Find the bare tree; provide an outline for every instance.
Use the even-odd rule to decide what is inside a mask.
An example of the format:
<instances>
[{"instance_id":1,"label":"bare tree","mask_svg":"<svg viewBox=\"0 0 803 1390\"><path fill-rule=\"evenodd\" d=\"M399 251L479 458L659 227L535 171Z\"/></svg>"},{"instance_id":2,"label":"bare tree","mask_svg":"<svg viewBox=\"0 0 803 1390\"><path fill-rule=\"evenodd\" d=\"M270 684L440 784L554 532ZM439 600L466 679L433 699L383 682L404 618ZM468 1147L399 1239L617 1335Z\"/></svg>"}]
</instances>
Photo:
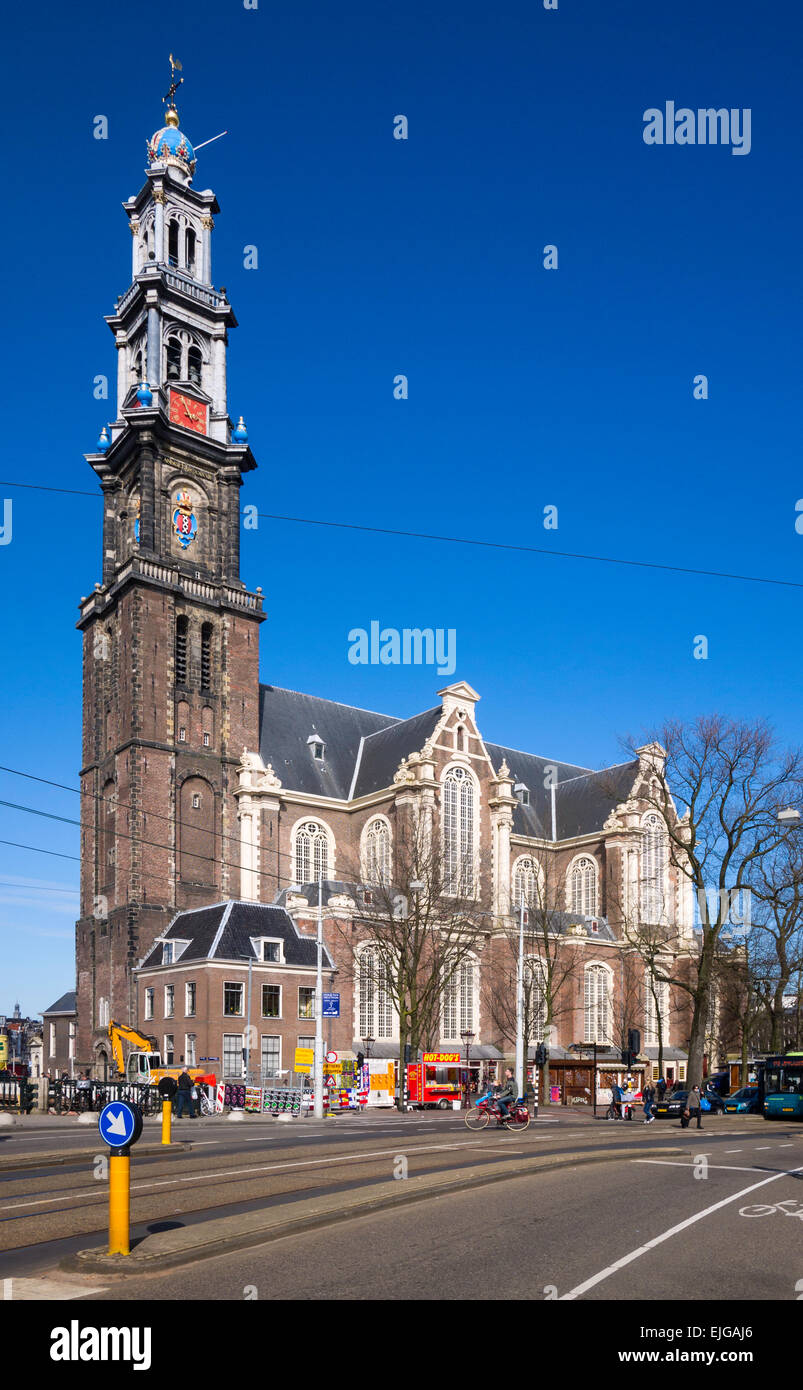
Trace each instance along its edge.
<instances>
[{"instance_id":1,"label":"bare tree","mask_svg":"<svg viewBox=\"0 0 803 1390\"><path fill-rule=\"evenodd\" d=\"M799 750L780 750L770 727L764 721L736 722L714 714L688 723L670 722L651 736L666 752L665 775L648 778L640 794L658 813L668 838L669 862L687 878L694 890L700 918L697 951L688 957L689 972L675 970L667 975L668 981L690 997L689 1084L700 1084L719 938L730 917L733 895L749 888L763 859L791 837L789 828L777 821L778 811L799 796L803 763ZM679 819L673 797L677 797L685 809Z\"/></svg>"},{"instance_id":2,"label":"bare tree","mask_svg":"<svg viewBox=\"0 0 803 1390\"><path fill-rule=\"evenodd\" d=\"M407 1046L414 1057L420 1048L432 1047L439 1038L444 1007L451 1007L463 968L490 937L492 925L490 914L484 910L478 890L481 864L471 855L455 863L448 858L427 814L414 812L401 820L396 830L394 862L376 881L362 886L363 906L353 928L338 927L360 989L397 1014L399 1027L399 1108L403 1108L403 1078ZM359 866L354 865L352 877L359 882Z\"/></svg>"},{"instance_id":3,"label":"bare tree","mask_svg":"<svg viewBox=\"0 0 803 1390\"><path fill-rule=\"evenodd\" d=\"M753 935L763 939L762 970L756 977L756 988L766 1010L769 1026L769 1051L782 1052L786 1042L786 1012L784 1004L792 977L803 969L803 859L799 839L785 841L763 858L752 877L753 921Z\"/></svg>"},{"instance_id":4,"label":"bare tree","mask_svg":"<svg viewBox=\"0 0 803 1390\"><path fill-rule=\"evenodd\" d=\"M564 880L553 855L540 862L535 860L533 870L520 872L509 928L504 933L506 947L502 966L486 980L486 1000L489 1014L502 1036L507 1039L515 1039L517 1024L516 989L520 928L519 914L523 905L525 915L524 932L523 1024L525 1065L530 1045L544 1041L550 1030L565 1013L572 1013L572 992L564 987L578 976L581 954L579 946L564 933L570 916L562 911ZM543 1079L546 1092L550 1086L548 1050Z\"/></svg>"}]
</instances>

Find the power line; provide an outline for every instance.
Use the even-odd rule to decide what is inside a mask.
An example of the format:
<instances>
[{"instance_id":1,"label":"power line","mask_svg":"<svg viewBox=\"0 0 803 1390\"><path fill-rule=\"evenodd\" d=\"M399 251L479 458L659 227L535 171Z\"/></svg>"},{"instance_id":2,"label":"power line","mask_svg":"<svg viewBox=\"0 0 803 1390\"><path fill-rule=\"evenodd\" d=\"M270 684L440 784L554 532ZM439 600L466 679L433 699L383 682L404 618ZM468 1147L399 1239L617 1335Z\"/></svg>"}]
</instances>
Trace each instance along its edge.
<instances>
[{"instance_id":1,"label":"power line","mask_svg":"<svg viewBox=\"0 0 803 1390\"><path fill-rule=\"evenodd\" d=\"M580 552L572 552L485 539L418 532L395 528L374 526L323 519L257 512L259 519L353 531L370 534L431 541L445 544L460 545L517 553L569 559L677 574L716 578L733 581L803 589L803 582L694 567L674 565ZM59 488L0 480L0 487L12 487L100 499L97 493L80 490Z\"/></svg>"},{"instance_id":2,"label":"power line","mask_svg":"<svg viewBox=\"0 0 803 1390\"><path fill-rule=\"evenodd\" d=\"M81 862L80 857L47 850L40 847L25 845L5 840L0 840L0 844L2 844L56 857Z\"/></svg>"},{"instance_id":3,"label":"power line","mask_svg":"<svg viewBox=\"0 0 803 1390\"><path fill-rule=\"evenodd\" d=\"M0 886L6 886L26 891L32 891L39 892L43 891L60 893L75 896L79 893L77 889L59 888L42 885L36 885L28 883L15 883L11 881L0 880Z\"/></svg>"}]
</instances>

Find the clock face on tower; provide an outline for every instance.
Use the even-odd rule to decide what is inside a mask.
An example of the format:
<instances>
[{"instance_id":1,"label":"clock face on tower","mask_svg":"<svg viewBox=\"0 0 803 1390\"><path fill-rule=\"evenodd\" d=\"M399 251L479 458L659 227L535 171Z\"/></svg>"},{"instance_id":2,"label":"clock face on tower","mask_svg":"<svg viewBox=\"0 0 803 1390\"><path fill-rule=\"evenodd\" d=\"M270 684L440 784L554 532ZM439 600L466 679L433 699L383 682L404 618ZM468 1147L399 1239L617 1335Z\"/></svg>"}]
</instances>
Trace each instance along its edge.
<instances>
[{"instance_id":1,"label":"clock face on tower","mask_svg":"<svg viewBox=\"0 0 803 1390\"><path fill-rule=\"evenodd\" d=\"M205 435L207 431L207 405L200 402L175 389L170 389L170 408L169 417L171 422Z\"/></svg>"}]
</instances>

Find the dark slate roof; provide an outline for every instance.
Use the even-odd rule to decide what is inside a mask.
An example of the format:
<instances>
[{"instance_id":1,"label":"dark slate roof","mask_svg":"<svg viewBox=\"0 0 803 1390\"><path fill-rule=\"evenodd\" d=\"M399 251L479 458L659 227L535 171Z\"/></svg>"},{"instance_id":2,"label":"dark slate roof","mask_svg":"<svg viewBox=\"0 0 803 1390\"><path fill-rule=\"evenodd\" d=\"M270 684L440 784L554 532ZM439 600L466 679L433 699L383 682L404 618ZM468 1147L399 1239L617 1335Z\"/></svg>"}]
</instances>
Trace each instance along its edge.
<instances>
[{"instance_id":1,"label":"dark slate roof","mask_svg":"<svg viewBox=\"0 0 803 1390\"><path fill-rule=\"evenodd\" d=\"M401 722L394 717L364 710L302 693L261 685L259 718L260 738L260 754L264 763L271 764L283 787L317 796L341 799L348 797L361 739ZM314 758L307 740L312 733L318 735L326 747L323 763Z\"/></svg>"},{"instance_id":2,"label":"dark slate roof","mask_svg":"<svg viewBox=\"0 0 803 1390\"><path fill-rule=\"evenodd\" d=\"M301 935L286 910L280 906L233 900L229 900L208 907L180 912L143 960L142 967L161 964L161 945L164 940L180 940L190 942L177 961L181 964L203 959L242 960L256 959L250 938L264 936L279 938L284 942L284 964L316 968L316 943L313 937ZM328 952L324 946L324 966L329 969L334 967Z\"/></svg>"},{"instance_id":3,"label":"dark slate roof","mask_svg":"<svg viewBox=\"0 0 803 1390\"><path fill-rule=\"evenodd\" d=\"M43 1015L58 1014L74 1014L76 1011L76 991L68 991L47 1009L43 1010Z\"/></svg>"},{"instance_id":4,"label":"dark slate roof","mask_svg":"<svg viewBox=\"0 0 803 1390\"><path fill-rule=\"evenodd\" d=\"M409 757L411 753L419 751L433 732L443 712L442 705L429 710L364 737L358 757L358 767L352 797L360 797L392 785L394 775L403 757Z\"/></svg>"},{"instance_id":5,"label":"dark slate roof","mask_svg":"<svg viewBox=\"0 0 803 1390\"><path fill-rule=\"evenodd\" d=\"M511 749L485 741L485 746L496 773L504 759L508 764L514 783L522 782L528 789L530 798L529 806L516 805L513 815L513 833L551 840L551 795L545 784L547 769L555 768L558 786L563 782L588 773L589 769ZM562 837L558 826L558 839Z\"/></svg>"},{"instance_id":6,"label":"dark slate roof","mask_svg":"<svg viewBox=\"0 0 803 1390\"><path fill-rule=\"evenodd\" d=\"M628 800L640 767L637 759L632 761L576 778L556 787L556 814L558 839L567 839L601 830L605 821L618 803Z\"/></svg>"}]
</instances>

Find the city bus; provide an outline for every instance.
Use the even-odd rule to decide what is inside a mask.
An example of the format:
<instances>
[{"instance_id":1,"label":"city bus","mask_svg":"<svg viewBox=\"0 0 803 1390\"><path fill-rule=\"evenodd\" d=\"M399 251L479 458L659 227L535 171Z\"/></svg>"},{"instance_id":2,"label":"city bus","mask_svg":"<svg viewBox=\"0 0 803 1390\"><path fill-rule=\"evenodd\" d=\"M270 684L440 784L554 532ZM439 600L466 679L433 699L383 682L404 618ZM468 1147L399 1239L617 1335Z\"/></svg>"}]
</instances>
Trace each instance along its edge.
<instances>
[{"instance_id":1,"label":"city bus","mask_svg":"<svg viewBox=\"0 0 803 1390\"><path fill-rule=\"evenodd\" d=\"M763 1087L764 1091L763 1112L766 1119L803 1119L803 1052L791 1052L786 1054L767 1056L763 1066Z\"/></svg>"}]
</instances>

